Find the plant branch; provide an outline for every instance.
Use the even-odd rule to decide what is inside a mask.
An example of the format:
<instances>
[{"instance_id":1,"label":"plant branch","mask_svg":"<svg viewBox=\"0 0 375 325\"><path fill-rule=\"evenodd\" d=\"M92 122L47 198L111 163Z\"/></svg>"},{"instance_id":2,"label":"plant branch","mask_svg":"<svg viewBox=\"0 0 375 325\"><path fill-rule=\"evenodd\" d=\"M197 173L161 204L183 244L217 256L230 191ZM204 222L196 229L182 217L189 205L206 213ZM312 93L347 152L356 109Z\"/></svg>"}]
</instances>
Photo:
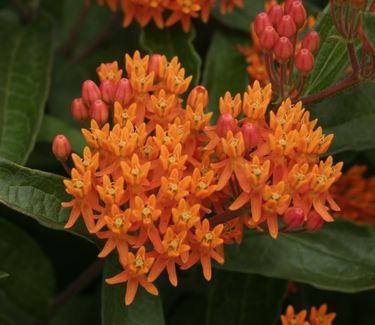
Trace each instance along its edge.
<instances>
[{"instance_id":1,"label":"plant branch","mask_svg":"<svg viewBox=\"0 0 375 325\"><path fill-rule=\"evenodd\" d=\"M212 228L220 224L225 223L235 218L240 216L243 211L243 208L239 209L234 211L228 210L209 219L208 219L210 223L211 228Z\"/></svg>"},{"instance_id":2,"label":"plant branch","mask_svg":"<svg viewBox=\"0 0 375 325\"><path fill-rule=\"evenodd\" d=\"M49 323L57 313L62 306L74 296L84 289L86 287L96 278L101 274L103 267L103 260L97 260L92 264L83 272L62 292L55 298L46 316L42 319L38 321L35 325L45 325Z\"/></svg>"}]
</instances>

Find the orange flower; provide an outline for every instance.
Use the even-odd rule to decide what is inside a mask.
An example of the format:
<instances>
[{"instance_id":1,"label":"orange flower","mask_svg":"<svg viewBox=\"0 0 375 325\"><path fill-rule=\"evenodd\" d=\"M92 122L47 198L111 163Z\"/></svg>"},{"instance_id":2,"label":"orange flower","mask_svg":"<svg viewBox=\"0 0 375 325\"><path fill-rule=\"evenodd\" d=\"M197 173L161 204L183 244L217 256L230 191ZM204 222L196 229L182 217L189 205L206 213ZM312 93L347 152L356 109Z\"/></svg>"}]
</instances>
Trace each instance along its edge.
<instances>
[{"instance_id":1,"label":"orange flower","mask_svg":"<svg viewBox=\"0 0 375 325\"><path fill-rule=\"evenodd\" d=\"M305 319L307 314L306 310L303 310L301 311L297 314L295 314L293 306L289 305L287 308L286 314L285 315L281 315L281 319L282 325L310 325Z\"/></svg>"},{"instance_id":2,"label":"orange flower","mask_svg":"<svg viewBox=\"0 0 375 325\"><path fill-rule=\"evenodd\" d=\"M336 313L331 313L327 314L327 306L328 305L324 304L317 309L314 305L311 309L310 315L310 319L311 325L332 325L332 322L336 316Z\"/></svg>"},{"instance_id":3,"label":"orange flower","mask_svg":"<svg viewBox=\"0 0 375 325\"><path fill-rule=\"evenodd\" d=\"M114 82L117 82L121 79L122 75L122 70L118 68L118 63L119 62L115 61L114 62L105 64L103 62L97 69L97 73L101 81L106 80L110 80Z\"/></svg>"},{"instance_id":4,"label":"orange flower","mask_svg":"<svg viewBox=\"0 0 375 325\"><path fill-rule=\"evenodd\" d=\"M224 227L221 223L212 230L210 228L208 220L204 219L200 225L196 229L195 235L196 245L192 247L192 252L189 258L185 265L183 265L182 269L188 269L193 265L200 259L202 265L204 277L208 280L210 280L212 275L211 264L211 258L222 264L225 261L221 253L221 249L224 241L221 237Z\"/></svg>"},{"instance_id":5,"label":"orange flower","mask_svg":"<svg viewBox=\"0 0 375 325\"><path fill-rule=\"evenodd\" d=\"M156 287L151 283L147 279L146 275L149 271L154 261L154 257L147 257L146 254L145 247L143 246L137 251L136 255L130 252L128 254L128 262L125 266L125 271L118 274L113 277L106 279L107 284L115 284L120 283L127 282L127 285L125 297L125 304L130 305L134 299L138 288L139 283L148 292L154 295L158 295L158 291Z\"/></svg>"},{"instance_id":6,"label":"orange flower","mask_svg":"<svg viewBox=\"0 0 375 325\"><path fill-rule=\"evenodd\" d=\"M179 232L175 232L172 228L168 227L162 242L163 246L163 250L154 263L149 275L148 280L152 283L166 267L170 282L173 286L177 286L176 264L180 265L187 261L188 257L188 253L190 249L189 245L185 244L185 240L187 233L185 230Z\"/></svg>"}]
</instances>

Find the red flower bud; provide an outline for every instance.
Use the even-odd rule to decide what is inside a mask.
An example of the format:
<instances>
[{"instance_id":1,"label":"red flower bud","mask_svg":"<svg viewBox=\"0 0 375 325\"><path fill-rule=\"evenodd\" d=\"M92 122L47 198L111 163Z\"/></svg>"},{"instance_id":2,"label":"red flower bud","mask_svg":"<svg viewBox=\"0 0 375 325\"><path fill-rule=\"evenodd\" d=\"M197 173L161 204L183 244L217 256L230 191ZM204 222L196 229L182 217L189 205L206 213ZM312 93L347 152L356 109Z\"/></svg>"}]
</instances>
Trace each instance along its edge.
<instances>
[{"instance_id":1,"label":"red flower bud","mask_svg":"<svg viewBox=\"0 0 375 325\"><path fill-rule=\"evenodd\" d=\"M87 107L84 103L82 98L77 98L73 100L71 106L71 112L74 119L75 120L81 122L88 120L89 116L89 110Z\"/></svg>"},{"instance_id":2,"label":"red flower bud","mask_svg":"<svg viewBox=\"0 0 375 325\"><path fill-rule=\"evenodd\" d=\"M187 100L187 104L192 107L197 107L198 103L202 103L204 108L207 107L208 103L208 92L204 86L199 85L195 87L194 87L190 93L189 94Z\"/></svg>"},{"instance_id":3,"label":"red flower bud","mask_svg":"<svg viewBox=\"0 0 375 325\"><path fill-rule=\"evenodd\" d=\"M302 2L302 0L286 0L284 4L284 9L286 13L289 13L289 11L292 5L295 1Z\"/></svg>"},{"instance_id":4,"label":"red flower bud","mask_svg":"<svg viewBox=\"0 0 375 325\"><path fill-rule=\"evenodd\" d=\"M99 87L91 80L85 80L82 86L82 97L86 105L88 105L88 106L93 102L98 99L101 99L101 93Z\"/></svg>"},{"instance_id":5,"label":"red flower bud","mask_svg":"<svg viewBox=\"0 0 375 325\"><path fill-rule=\"evenodd\" d=\"M95 120L100 126L104 125L108 120L109 114L109 110L107 104L103 101L99 99L91 104L89 114L90 112L90 118Z\"/></svg>"},{"instance_id":6,"label":"red flower bud","mask_svg":"<svg viewBox=\"0 0 375 325\"><path fill-rule=\"evenodd\" d=\"M59 134L58 136L57 134L53 140L52 147L52 151L55 156L58 160L64 161L67 160L72 150L71 145L68 139L65 135Z\"/></svg>"},{"instance_id":7,"label":"red flower bud","mask_svg":"<svg viewBox=\"0 0 375 325\"><path fill-rule=\"evenodd\" d=\"M302 28L304 25L306 21L307 14L305 8L302 3L303 2L298 1L294 1L290 7L290 8L288 11L289 14L293 19L298 29Z\"/></svg>"},{"instance_id":8,"label":"red flower bud","mask_svg":"<svg viewBox=\"0 0 375 325\"><path fill-rule=\"evenodd\" d=\"M281 5L275 5L269 10L268 15L271 22L275 27L278 25L281 19L284 14L284 11Z\"/></svg>"},{"instance_id":9,"label":"red flower bud","mask_svg":"<svg viewBox=\"0 0 375 325\"><path fill-rule=\"evenodd\" d=\"M216 130L217 134L221 137L226 137L227 133L231 130L234 134L235 133L237 129L237 120L228 112L225 113L220 115L217 122L216 126Z\"/></svg>"},{"instance_id":10,"label":"red flower bud","mask_svg":"<svg viewBox=\"0 0 375 325\"><path fill-rule=\"evenodd\" d=\"M100 88L102 95L103 100L107 103L113 103L116 91L117 85L111 80L103 80L102 82L101 80Z\"/></svg>"},{"instance_id":11,"label":"red flower bud","mask_svg":"<svg viewBox=\"0 0 375 325\"><path fill-rule=\"evenodd\" d=\"M286 211L283 216L283 223L288 227L292 228L296 228L302 226L304 222L304 213L303 209L295 207L291 207L286 210Z\"/></svg>"},{"instance_id":12,"label":"red flower bud","mask_svg":"<svg viewBox=\"0 0 375 325\"><path fill-rule=\"evenodd\" d=\"M260 37L266 27L272 25L267 13L263 12L260 12L256 17L254 24L254 29L258 37Z\"/></svg>"},{"instance_id":13,"label":"red flower bud","mask_svg":"<svg viewBox=\"0 0 375 325\"><path fill-rule=\"evenodd\" d=\"M127 78L123 78L121 79L120 79L117 85L117 89L114 97L114 101L116 101L120 102L120 104L124 106L132 97L133 93L132 87L129 80Z\"/></svg>"},{"instance_id":14,"label":"red flower bud","mask_svg":"<svg viewBox=\"0 0 375 325\"><path fill-rule=\"evenodd\" d=\"M277 42L275 46L274 51L275 56L278 61L283 62L287 61L293 54L293 46L290 40L286 37L281 37Z\"/></svg>"},{"instance_id":15,"label":"red flower bud","mask_svg":"<svg viewBox=\"0 0 375 325\"><path fill-rule=\"evenodd\" d=\"M308 214L308 216L307 221L304 228L310 231L316 231L322 228L324 223L324 221L320 215L314 210Z\"/></svg>"},{"instance_id":16,"label":"red flower bud","mask_svg":"<svg viewBox=\"0 0 375 325\"><path fill-rule=\"evenodd\" d=\"M272 26L267 26L264 30L259 40L260 43L259 43L261 47L265 50L269 51L272 50L279 38L279 36L278 34Z\"/></svg>"},{"instance_id":17,"label":"red flower bud","mask_svg":"<svg viewBox=\"0 0 375 325\"><path fill-rule=\"evenodd\" d=\"M313 56L309 49L301 49L297 54L295 60L295 65L298 71L305 75L309 73L313 68L315 61Z\"/></svg>"},{"instance_id":18,"label":"red flower bud","mask_svg":"<svg viewBox=\"0 0 375 325\"><path fill-rule=\"evenodd\" d=\"M311 53L314 53L319 49L320 45L320 38L319 34L315 31L309 31L305 36L302 42L302 47L307 49L310 50Z\"/></svg>"},{"instance_id":19,"label":"red flower bud","mask_svg":"<svg viewBox=\"0 0 375 325\"><path fill-rule=\"evenodd\" d=\"M293 19L290 15L284 15L277 26L277 31L281 37L282 36L290 37L294 35L295 35L297 30L296 25Z\"/></svg>"},{"instance_id":20,"label":"red flower bud","mask_svg":"<svg viewBox=\"0 0 375 325\"><path fill-rule=\"evenodd\" d=\"M148 74L152 72L154 72L156 77L157 73L158 75L159 67L159 63L162 57L160 54L152 54L150 57L148 64L148 68L147 72Z\"/></svg>"},{"instance_id":21,"label":"red flower bud","mask_svg":"<svg viewBox=\"0 0 375 325\"><path fill-rule=\"evenodd\" d=\"M245 144L247 148L251 148L257 145L259 138L259 134L258 130L254 124L249 122L246 122L242 125L241 130L244 140Z\"/></svg>"}]
</instances>

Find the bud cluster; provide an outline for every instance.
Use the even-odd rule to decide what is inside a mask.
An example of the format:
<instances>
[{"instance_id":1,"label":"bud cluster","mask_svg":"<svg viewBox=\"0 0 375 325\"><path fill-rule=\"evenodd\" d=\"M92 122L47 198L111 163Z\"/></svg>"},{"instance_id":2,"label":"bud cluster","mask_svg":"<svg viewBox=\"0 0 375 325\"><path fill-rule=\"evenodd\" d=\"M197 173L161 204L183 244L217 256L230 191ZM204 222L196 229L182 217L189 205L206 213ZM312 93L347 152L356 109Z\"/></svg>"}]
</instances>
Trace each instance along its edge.
<instances>
[{"instance_id":1,"label":"bud cluster","mask_svg":"<svg viewBox=\"0 0 375 325\"><path fill-rule=\"evenodd\" d=\"M270 7L267 12L262 12L257 15L254 24L254 31L256 36L259 40L259 47L264 52L267 71L268 76L278 94L283 98L287 97L294 93L304 86L301 79L300 84L298 88L293 77L293 72L294 66L300 72L302 80L310 73L314 66L314 55L318 50L320 46L320 38L318 33L314 31L308 31L301 40L298 35L303 32L307 23L307 15L306 10L301 0L288 0L282 4L273 3Z\"/></svg>"}]
</instances>

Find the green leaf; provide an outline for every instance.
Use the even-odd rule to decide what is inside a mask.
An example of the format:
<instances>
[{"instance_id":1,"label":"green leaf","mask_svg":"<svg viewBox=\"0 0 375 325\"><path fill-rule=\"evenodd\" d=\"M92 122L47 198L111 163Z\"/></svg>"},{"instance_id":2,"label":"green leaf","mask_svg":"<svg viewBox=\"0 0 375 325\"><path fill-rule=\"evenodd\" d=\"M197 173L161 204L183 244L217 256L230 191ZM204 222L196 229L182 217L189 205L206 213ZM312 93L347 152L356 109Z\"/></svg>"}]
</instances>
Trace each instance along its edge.
<instances>
[{"instance_id":1,"label":"green leaf","mask_svg":"<svg viewBox=\"0 0 375 325\"><path fill-rule=\"evenodd\" d=\"M333 223L325 225L323 229L315 233L293 234L279 234L278 240L273 240L268 234L252 231L245 232L242 245L232 245L226 248L223 269L238 272L259 274L271 277L286 279L307 283L319 288L345 292L356 292L375 288L375 229L369 226L356 225L344 220L337 220Z\"/></svg>"},{"instance_id":2,"label":"green leaf","mask_svg":"<svg viewBox=\"0 0 375 325\"><path fill-rule=\"evenodd\" d=\"M125 294L125 285L109 285L103 280L113 276L123 271L119 266L113 254L111 257L106 259L105 263L102 286L102 325L116 325L120 324L133 325L163 325L165 324L161 301L159 297L152 296L139 286L136 296L133 302L130 306L125 306L124 300Z\"/></svg>"},{"instance_id":3,"label":"green leaf","mask_svg":"<svg viewBox=\"0 0 375 325\"><path fill-rule=\"evenodd\" d=\"M70 212L69 209L61 208L61 202L68 201L72 199L65 191L62 177L53 174L27 168L15 164L4 159L0 159L0 202L9 207L33 218L46 227L58 230L63 230ZM78 222L77 224L70 232L83 237L93 242L93 236L90 236L82 222Z\"/></svg>"},{"instance_id":4,"label":"green leaf","mask_svg":"<svg viewBox=\"0 0 375 325\"><path fill-rule=\"evenodd\" d=\"M362 19L363 27L364 32L373 48L375 48L375 13L373 12L364 12L363 15Z\"/></svg>"},{"instance_id":5,"label":"green leaf","mask_svg":"<svg viewBox=\"0 0 375 325\"><path fill-rule=\"evenodd\" d=\"M315 64L313 69L307 79L304 90L304 94L313 94L333 84L342 76L344 72L350 65L345 42L340 40L340 36L334 27L330 11L330 4L328 4L324 10L319 16L318 20L314 28L319 34L321 39L321 46L315 57Z\"/></svg>"},{"instance_id":6,"label":"green leaf","mask_svg":"<svg viewBox=\"0 0 375 325\"><path fill-rule=\"evenodd\" d=\"M25 26L0 19L0 37L2 45L0 55L0 152L0 156L21 164L25 163L34 145L40 125L49 88L53 49L53 23L48 17L41 15L30 25Z\"/></svg>"},{"instance_id":7,"label":"green leaf","mask_svg":"<svg viewBox=\"0 0 375 325\"><path fill-rule=\"evenodd\" d=\"M0 271L0 279L1 279L5 278L9 276L9 274L3 271Z\"/></svg>"},{"instance_id":8,"label":"green leaf","mask_svg":"<svg viewBox=\"0 0 375 325\"><path fill-rule=\"evenodd\" d=\"M314 117L319 118L319 123L323 128L325 134L334 133L334 138L328 154L335 154L345 151L361 151L375 148L375 131L374 127L375 121L375 108L373 102L373 94L375 91L375 84L371 82L364 82L355 86L341 94L334 97L329 98L322 102L311 107L310 111Z\"/></svg>"},{"instance_id":9,"label":"green leaf","mask_svg":"<svg viewBox=\"0 0 375 325\"><path fill-rule=\"evenodd\" d=\"M72 146L72 150L80 154L86 144L86 143L82 134L78 129L73 127L64 121L53 116L46 114L43 118L42 124L39 132L37 140L41 142L46 142L51 143L54 137L58 134L63 134L67 136Z\"/></svg>"},{"instance_id":10,"label":"green leaf","mask_svg":"<svg viewBox=\"0 0 375 325\"><path fill-rule=\"evenodd\" d=\"M157 53L166 56L169 60L178 55L179 60L186 71L187 76L192 75L193 79L192 84L195 85L199 82L200 78L201 60L192 43L195 38L195 31L193 28L186 34L179 25L161 30L152 24L142 29L140 37L140 43L143 49L148 51L151 53Z\"/></svg>"},{"instance_id":11,"label":"green leaf","mask_svg":"<svg viewBox=\"0 0 375 325\"><path fill-rule=\"evenodd\" d=\"M241 93L245 91L249 81L246 69L246 63L244 55L240 53L239 46L248 45L249 40L246 35L234 32L217 30L213 36L209 50L206 58L202 84L207 88L210 97L209 106L209 110L214 112L214 120L219 116L219 97L225 95L226 91L230 91L234 96L237 92Z\"/></svg>"},{"instance_id":12,"label":"green leaf","mask_svg":"<svg viewBox=\"0 0 375 325\"><path fill-rule=\"evenodd\" d=\"M264 10L264 0L254 0L250 1L244 1L244 6L241 8L236 7L232 12L224 14L220 13L220 5L215 6L213 10L212 9L212 14L215 18L228 27L236 29L249 33L251 24L255 19L256 15Z\"/></svg>"},{"instance_id":13,"label":"green leaf","mask_svg":"<svg viewBox=\"0 0 375 325\"><path fill-rule=\"evenodd\" d=\"M220 271L215 274L213 281L213 286L210 293L207 312L207 320L206 325L218 325L222 324L241 325L268 325L275 324L277 319L279 318L282 300L286 289L286 282L282 280L274 279L261 276L225 271Z\"/></svg>"},{"instance_id":14,"label":"green leaf","mask_svg":"<svg viewBox=\"0 0 375 325\"><path fill-rule=\"evenodd\" d=\"M16 323L4 315L0 314L0 324L5 325L16 325Z\"/></svg>"},{"instance_id":15,"label":"green leaf","mask_svg":"<svg viewBox=\"0 0 375 325\"><path fill-rule=\"evenodd\" d=\"M0 291L4 291L8 299L12 301L25 310L35 315L41 315L46 312L51 298L53 294L55 283L52 266L48 259L37 244L27 233L8 222L0 218L0 267L12 275L0 282Z\"/></svg>"}]
</instances>

